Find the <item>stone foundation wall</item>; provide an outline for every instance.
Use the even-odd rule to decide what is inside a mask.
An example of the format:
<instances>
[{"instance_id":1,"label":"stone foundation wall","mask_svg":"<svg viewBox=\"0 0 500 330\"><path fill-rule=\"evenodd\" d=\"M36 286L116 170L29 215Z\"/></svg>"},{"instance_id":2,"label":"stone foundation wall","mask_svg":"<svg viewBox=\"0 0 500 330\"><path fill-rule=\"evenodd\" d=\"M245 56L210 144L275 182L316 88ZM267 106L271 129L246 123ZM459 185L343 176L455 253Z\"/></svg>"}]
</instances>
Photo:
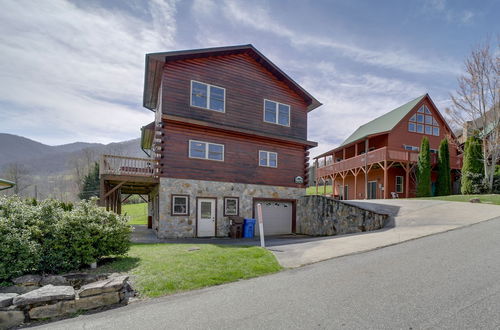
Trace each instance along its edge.
<instances>
[{"instance_id":1,"label":"stone foundation wall","mask_svg":"<svg viewBox=\"0 0 500 330\"><path fill-rule=\"evenodd\" d=\"M376 213L356 206L346 204L340 201L322 196L313 195L315 196L304 196L299 199L297 207L297 215L300 220L297 225L297 229L299 233L315 236L327 236L354 233L376 230L384 227L388 220L388 215Z\"/></svg>"},{"instance_id":2,"label":"stone foundation wall","mask_svg":"<svg viewBox=\"0 0 500 330\"><path fill-rule=\"evenodd\" d=\"M118 304L127 304L129 298L133 296L133 290L129 284L127 275L111 274L113 275L74 273L60 276L54 275L44 277L37 275L25 275L13 280L15 286L0 288L0 329L6 329L26 323L53 318L63 317L81 311L92 310Z\"/></svg>"},{"instance_id":3,"label":"stone foundation wall","mask_svg":"<svg viewBox=\"0 0 500 330\"><path fill-rule=\"evenodd\" d=\"M216 235L220 237L224 237L228 235L229 225L229 219L223 215L224 197L239 197L239 216L252 218L253 200L255 198L292 199L296 200L305 195L305 188L299 188L249 184L195 180L164 178L160 178L159 191L160 197L160 215L158 231L159 238L172 238L195 237L196 233L196 213L197 209L196 198L210 197L217 199L217 216ZM171 195L176 194L189 195L189 215L185 216L171 216Z\"/></svg>"}]
</instances>

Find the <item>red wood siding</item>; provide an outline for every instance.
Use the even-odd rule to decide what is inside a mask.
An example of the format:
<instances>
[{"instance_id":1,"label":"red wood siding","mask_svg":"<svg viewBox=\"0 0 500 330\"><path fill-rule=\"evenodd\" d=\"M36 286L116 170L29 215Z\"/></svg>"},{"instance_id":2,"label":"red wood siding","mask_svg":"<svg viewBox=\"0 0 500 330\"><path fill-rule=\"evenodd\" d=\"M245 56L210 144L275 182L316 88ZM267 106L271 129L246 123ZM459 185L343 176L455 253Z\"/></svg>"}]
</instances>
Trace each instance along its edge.
<instances>
[{"instance_id":1,"label":"red wood siding","mask_svg":"<svg viewBox=\"0 0 500 330\"><path fill-rule=\"evenodd\" d=\"M217 181L295 187L305 187L294 183L294 177L299 176L305 177L305 168L306 152L303 146L286 145L274 142L256 139L245 138L234 134L224 133L208 129L196 128L186 125L182 125L170 122L164 122L164 140L161 163L161 176L165 177L187 179ZM224 144L224 162L217 161L194 159L188 157L189 140L195 140L220 144ZM258 154L259 149L278 153L278 168L261 167L258 163L259 159Z\"/></svg>"},{"instance_id":2,"label":"red wood siding","mask_svg":"<svg viewBox=\"0 0 500 330\"><path fill-rule=\"evenodd\" d=\"M393 129L389 135L388 146L392 148L399 148L404 151L403 145L410 145L420 147L422 139L426 135L429 139L430 148L439 150L439 145L442 139L451 134L448 129L445 123L437 113L438 111L427 98L425 98ZM422 105L426 105L431 112L433 117L439 122L440 128L440 136L429 135L408 131L408 122L410 117L417 112L417 111ZM450 156L457 156L457 150L450 144L449 146ZM371 147L371 140L370 145Z\"/></svg>"},{"instance_id":3,"label":"red wood siding","mask_svg":"<svg viewBox=\"0 0 500 330\"><path fill-rule=\"evenodd\" d=\"M248 55L241 54L237 55L221 56L187 60L180 60L166 63L162 83L162 95L163 113L201 120L236 127L283 136L297 138L303 140L307 140L307 105L303 99ZM226 113L221 113L190 106L190 96L191 80L212 84L226 89ZM290 127L263 122L263 106L264 98L291 105Z\"/></svg>"}]
</instances>

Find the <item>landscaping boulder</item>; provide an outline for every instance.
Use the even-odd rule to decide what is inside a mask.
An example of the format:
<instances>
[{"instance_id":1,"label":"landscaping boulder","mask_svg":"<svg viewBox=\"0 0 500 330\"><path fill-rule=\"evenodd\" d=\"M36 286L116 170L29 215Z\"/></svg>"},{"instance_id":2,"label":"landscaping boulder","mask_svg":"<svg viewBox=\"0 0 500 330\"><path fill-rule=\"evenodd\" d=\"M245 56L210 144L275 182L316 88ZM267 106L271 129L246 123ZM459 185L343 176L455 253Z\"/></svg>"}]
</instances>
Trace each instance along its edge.
<instances>
[{"instance_id":1,"label":"landscaping boulder","mask_svg":"<svg viewBox=\"0 0 500 330\"><path fill-rule=\"evenodd\" d=\"M51 276L47 276L43 277L40 283L42 286L50 284L56 286L65 286L69 285L69 282L65 277L57 275L49 275Z\"/></svg>"},{"instance_id":2,"label":"landscaping boulder","mask_svg":"<svg viewBox=\"0 0 500 330\"><path fill-rule=\"evenodd\" d=\"M40 288L40 286L29 286L15 285L11 285L13 286L4 287L0 288L0 293L16 293L20 295L23 294L36 290Z\"/></svg>"},{"instance_id":3,"label":"landscaping boulder","mask_svg":"<svg viewBox=\"0 0 500 330\"><path fill-rule=\"evenodd\" d=\"M56 317L77 312L78 311L95 309L101 307L112 305L119 303L119 293L115 292L111 292L95 296L87 297L74 300L61 301L54 304L39 306L31 309L28 314L31 319L42 319Z\"/></svg>"},{"instance_id":4,"label":"landscaping boulder","mask_svg":"<svg viewBox=\"0 0 500 330\"><path fill-rule=\"evenodd\" d=\"M128 279L128 275L119 276L99 281L87 284L81 287L79 293L79 297L91 296L94 295L109 292L115 292L119 291L123 288L125 284Z\"/></svg>"},{"instance_id":5,"label":"landscaping boulder","mask_svg":"<svg viewBox=\"0 0 500 330\"><path fill-rule=\"evenodd\" d=\"M75 298L75 291L73 287L69 286L59 286L47 285L39 289L29 292L25 294L14 297L13 304L17 306L21 306L51 301L56 300L67 300Z\"/></svg>"},{"instance_id":6,"label":"landscaping boulder","mask_svg":"<svg viewBox=\"0 0 500 330\"><path fill-rule=\"evenodd\" d=\"M17 285L30 286L37 286L39 285L42 278L40 275L25 275L16 278L12 280L13 283Z\"/></svg>"},{"instance_id":7,"label":"landscaping boulder","mask_svg":"<svg viewBox=\"0 0 500 330\"><path fill-rule=\"evenodd\" d=\"M69 283L72 286L78 288L86 284L105 279L108 277L106 274L97 274L77 273L72 273L68 274L62 275Z\"/></svg>"},{"instance_id":8,"label":"landscaping boulder","mask_svg":"<svg viewBox=\"0 0 500 330\"><path fill-rule=\"evenodd\" d=\"M6 307L12 305L12 301L14 297L18 296L18 294L14 293L0 293L0 307Z\"/></svg>"},{"instance_id":9,"label":"landscaping boulder","mask_svg":"<svg viewBox=\"0 0 500 330\"><path fill-rule=\"evenodd\" d=\"M478 198L473 198L468 201L471 203L481 203L480 199Z\"/></svg>"},{"instance_id":10,"label":"landscaping boulder","mask_svg":"<svg viewBox=\"0 0 500 330\"><path fill-rule=\"evenodd\" d=\"M24 313L21 311L12 310L14 311L0 311L0 329L8 329L19 325L23 323L25 318Z\"/></svg>"}]
</instances>

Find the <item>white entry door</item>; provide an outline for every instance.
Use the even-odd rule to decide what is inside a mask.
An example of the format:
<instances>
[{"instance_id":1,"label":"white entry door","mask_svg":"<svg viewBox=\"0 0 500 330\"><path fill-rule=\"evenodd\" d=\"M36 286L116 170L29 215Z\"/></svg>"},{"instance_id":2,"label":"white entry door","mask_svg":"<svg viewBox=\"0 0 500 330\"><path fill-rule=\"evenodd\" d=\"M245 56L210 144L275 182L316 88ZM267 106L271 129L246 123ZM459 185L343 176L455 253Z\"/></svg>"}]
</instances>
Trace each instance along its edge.
<instances>
[{"instance_id":1,"label":"white entry door","mask_svg":"<svg viewBox=\"0 0 500 330\"><path fill-rule=\"evenodd\" d=\"M292 227L293 205L291 202L268 201L264 201L259 203L263 204L262 205L262 211L264 223L264 232L265 236L272 235L279 235L288 234L292 233ZM256 223L255 234L260 237L258 222ZM257 218L257 202L255 205L255 214Z\"/></svg>"},{"instance_id":2,"label":"white entry door","mask_svg":"<svg viewBox=\"0 0 500 330\"><path fill-rule=\"evenodd\" d=\"M208 198L199 198L197 204L197 215L198 219L197 224L197 237L211 237L215 236L216 220L216 200Z\"/></svg>"}]
</instances>

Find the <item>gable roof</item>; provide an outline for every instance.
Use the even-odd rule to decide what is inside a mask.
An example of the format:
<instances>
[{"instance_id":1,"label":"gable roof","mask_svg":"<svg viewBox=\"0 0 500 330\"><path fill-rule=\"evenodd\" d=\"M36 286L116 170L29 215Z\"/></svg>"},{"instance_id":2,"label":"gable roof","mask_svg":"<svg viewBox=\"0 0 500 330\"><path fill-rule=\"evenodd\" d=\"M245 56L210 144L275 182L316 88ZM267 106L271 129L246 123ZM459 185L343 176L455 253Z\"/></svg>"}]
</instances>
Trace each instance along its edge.
<instances>
[{"instance_id":1,"label":"gable roof","mask_svg":"<svg viewBox=\"0 0 500 330\"><path fill-rule=\"evenodd\" d=\"M358 140L363 139L369 136L381 133L390 131L428 94L426 94L416 98L401 106L361 126L344 141L339 147L347 145Z\"/></svg>"},{"instance_id":2,"label":"gable roof","mask_svg":"<svg viewBox=\"0 0 500 330\"><path fill-rule=\"evenodd\" d=\"M158 91L161 81L164 63L178 60L199 58L213 56L219 56L241 54L248 54L260 64L273 74L278 80L282 81L305 100L308 105L308 111L311 111L322 104L261 53L252 44L234 46L176 51L146 54L146 63L144 87L143 102L143 106L151 110L155 110L157 103Z\"/></svg>"}]
</instances>

